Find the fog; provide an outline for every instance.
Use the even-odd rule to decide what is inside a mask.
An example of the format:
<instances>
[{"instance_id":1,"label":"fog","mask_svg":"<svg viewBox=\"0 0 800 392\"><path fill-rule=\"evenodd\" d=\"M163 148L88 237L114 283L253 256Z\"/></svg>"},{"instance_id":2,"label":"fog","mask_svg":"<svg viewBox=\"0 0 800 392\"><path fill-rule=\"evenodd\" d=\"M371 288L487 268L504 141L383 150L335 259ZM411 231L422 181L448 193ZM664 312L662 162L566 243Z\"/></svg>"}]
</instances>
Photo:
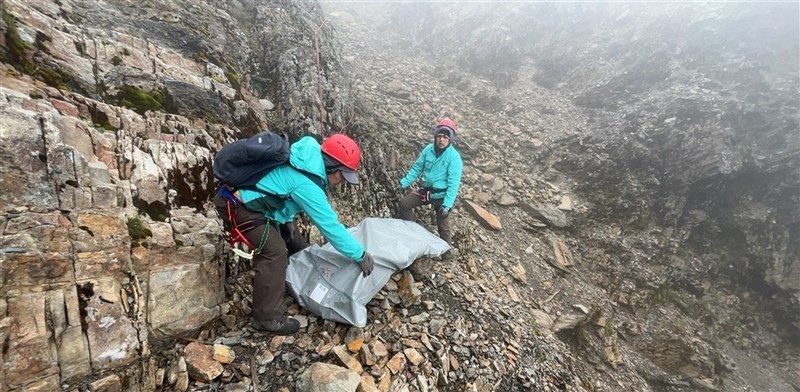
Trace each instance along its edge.
<instances>
[{"instance_id":1,"label":"fog","mask_svg":"<svg viewBox=\"0 0 800 392\"><path fill-rule=\"evenodd\" d=\"M735 70L725 68L732 63L760 70L768 80L792 80L797 86L800 27L798 3L757 2L743 3L555 3L483 2L386 2L388 3L347 4L356 17L405 36L408 44L422 55L452 59L478 73L505 83L527 76L517 74L522 66L532 65L540 72L533 76L543 84L554 86L564 83L572 89L593 81L573 77L589 67L599 72L605 67L616 69L633 66L644 61L652 62L651 68L681 67L719 78L736 78ZM659 69L642 69L644 81L665 70ZM326 7L343 7L343 4L322 4Z\"/></svg>"}]
</instances>

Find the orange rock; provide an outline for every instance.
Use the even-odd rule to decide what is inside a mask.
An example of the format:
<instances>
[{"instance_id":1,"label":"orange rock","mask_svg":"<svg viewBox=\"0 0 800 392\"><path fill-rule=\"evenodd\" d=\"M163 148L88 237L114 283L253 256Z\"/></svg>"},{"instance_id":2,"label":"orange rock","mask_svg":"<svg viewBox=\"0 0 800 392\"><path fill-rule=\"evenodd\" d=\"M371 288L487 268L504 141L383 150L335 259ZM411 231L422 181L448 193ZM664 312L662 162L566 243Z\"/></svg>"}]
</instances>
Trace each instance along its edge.
<instances>
[{"instance_id":1,"label":"orange rock","mask_svg":"<svg viewBox=\"0 0 800 392\"><path fill-rule=\"evenodd\" d=\"M351 370L352 370L359 374L363 373L363 368L360 362L355 358L348 353L344 345L336 346L333 350L335 354L344 365Z\"/></svg>"},{"instance_id":2,"label":"orange rock","mask_svg":"<svg viewBox=\"0 0 800 392\"><path fill-rule=\"evenodd\" d=\"M360 350L364 342L364 333L362 328L356 327L351 327L348 331L345 341L347 347L351 352L356 353Z\"/></svg>"},{"instance_id":3,"label":"orange rock","mask_svg":"<svg viewBox=\"0 0 800 392\"><path fill-rule=\"evenodd\" d=\"M486 227L492 230L498 231L502 229L501 223L497 217L482 207L476 204L469 201L464 201L464 205L469 213L474 216L481 223Z\"/></svg>"},{"instance_id":4,"label":"orange rock","mask_svg":"<svg viewBox=\"0 0 800 392\"><path fill-rule=\"evenodd\" d=\"M393 374L397 374L402 371L405 367L406 363L406 358L402 352L399 352L393 356L391 360L387 364L387 366L392 373Z\"/></svg>"}]
</instances>

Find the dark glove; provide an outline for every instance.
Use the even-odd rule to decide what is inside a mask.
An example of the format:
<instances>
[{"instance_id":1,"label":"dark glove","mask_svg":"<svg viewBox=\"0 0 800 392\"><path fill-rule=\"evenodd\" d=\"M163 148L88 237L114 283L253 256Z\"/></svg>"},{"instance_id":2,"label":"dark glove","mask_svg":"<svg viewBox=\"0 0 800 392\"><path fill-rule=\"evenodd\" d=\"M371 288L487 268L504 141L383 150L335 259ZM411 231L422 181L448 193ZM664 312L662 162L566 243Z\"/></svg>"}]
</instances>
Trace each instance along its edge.
<instances>
[{"instance_id":1,"label":"dark glove","mask_svg":"<svg viewBox=\"0 0 800 392\"><path fill-rule=\"evenodd\" d=\"M285 241L286 242L290 242L295 240L298 233L296 226L293 222L288 222L281 225L281 234Z\"/></svg>"},{"instance_id":2,"label":"dark glove","mask_svg":"<svg viewBox=\"0 0 800 392\"><path fill-rule=\"evenodd\" d=\"M369 276L372 272L374 267L374 262L373 258L370 254L365 251L362 261L358 263L359 266L363 272L363 276L365 277Z\"/></svg>"},{"instance_id":3,"label":"dark glove","mask_svg":"<svg viewBox=\"0 0 800 392\"><path fill-rule=\"evenodd\" d=\"M444 207L442 207L439 209L440 215L442 218L447 218L450 212L450 208Z\"/></svg>"}]
</instances>

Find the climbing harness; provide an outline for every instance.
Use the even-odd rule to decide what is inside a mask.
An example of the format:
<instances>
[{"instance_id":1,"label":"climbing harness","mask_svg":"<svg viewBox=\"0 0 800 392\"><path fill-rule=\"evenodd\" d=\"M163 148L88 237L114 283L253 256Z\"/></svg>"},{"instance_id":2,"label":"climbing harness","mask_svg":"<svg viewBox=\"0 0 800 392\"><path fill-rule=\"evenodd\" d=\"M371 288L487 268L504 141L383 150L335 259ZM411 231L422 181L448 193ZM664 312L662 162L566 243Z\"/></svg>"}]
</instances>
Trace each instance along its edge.
<instances>
[{"instance_id":1,"label":"climbing harness","mask_svg":"<svg viewBox=\"0 0 800 392\"><path fill-rule=\"evenodd\" d=\"M422 202L426 204L430 202L432 197L432 194L438 192L443 192L447 189L426 188L422 188L411 192L418 196Z\"/></svg>"},{"instance_id":2,"label":"climbing harness","mask_svg":"<svg viewBox=\"0 0 800 392\"><path fill-rule=\"evenodd\" d=\"M232 252L238 256L249 260L253 259L254 254L261 253L268 237L269 227L265 227L257 247L252 244L247 238L245 233L257 227L259 223L268 224L268 220L253 219L242 222L237 222L236 218L237 212L237 206L242 203L235 195L233 190L225 185L220 185L218 192L226 201L226 207L228 218L230 225L228 240Z\"/></svg>"},{"instance_id":3,"label":"climbing harness","mask_svg":"<svg viewBox=\"0 0 800 392\"><path fill-rule=\"evenodd\" d=\"M418 189L420 190L412 191L412 193L418 196L423 203L428 203L430 200L432 192L428 189Z\"/></svg>"}]
</instances>

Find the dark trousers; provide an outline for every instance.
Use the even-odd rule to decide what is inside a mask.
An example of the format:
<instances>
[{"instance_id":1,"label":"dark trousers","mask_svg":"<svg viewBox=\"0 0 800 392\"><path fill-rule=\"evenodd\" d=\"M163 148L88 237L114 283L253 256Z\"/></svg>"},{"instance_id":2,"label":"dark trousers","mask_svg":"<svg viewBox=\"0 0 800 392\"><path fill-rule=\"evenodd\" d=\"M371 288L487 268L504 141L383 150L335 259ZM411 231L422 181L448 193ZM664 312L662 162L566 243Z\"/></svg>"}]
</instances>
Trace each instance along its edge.
<instances>
[{"instance_id":1,"label":"dark trousers","mask_svg":"<svg viewBox=\"0 0 800 392\"><path fill-rule=\"evenodd\" d=\"M241 205L237 205L234 219L248 240L253 246L258 247L263 237L264 245L260 253L253 255L253 269L255 273L253 280L252 309L254 319L263 320L278 320L286 311L283 301L288 254L296 252L308 245L304 238L298 234L290 241L284 240L279 230L265 219L263 214L247 210ZM226 230L230 230L231 224L228 214L227 201L217 194L213 201Z\"/></svg>"},{"instance_id":2,"label":"dark trousers","mask_svg":"<svg viewBox=\"0 0 800 392\"><path fill-rule=\"evenodd\" d=\"M428 202L423 202L419 195L412 192L401 198L399 205L399 218L405 220L414 221L415 219L413 209L422 205L431 204L435 210L436 216L437 227L440 238L449 244L451 240L451 231L449 217L442 217L439 211L443 203L443 199L432 199Z\"/></svg>"}]
</instances>

